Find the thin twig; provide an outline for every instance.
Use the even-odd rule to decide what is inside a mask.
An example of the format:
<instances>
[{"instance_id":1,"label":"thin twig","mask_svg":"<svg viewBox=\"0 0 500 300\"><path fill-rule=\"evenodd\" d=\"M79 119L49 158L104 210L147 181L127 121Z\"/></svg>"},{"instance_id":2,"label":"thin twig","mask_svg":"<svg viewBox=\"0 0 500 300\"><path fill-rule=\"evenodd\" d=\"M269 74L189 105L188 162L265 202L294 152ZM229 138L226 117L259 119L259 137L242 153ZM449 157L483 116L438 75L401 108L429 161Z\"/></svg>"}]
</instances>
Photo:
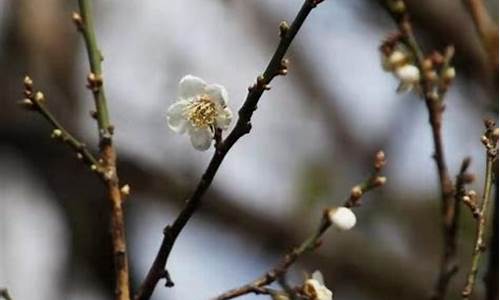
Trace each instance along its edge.
<instances>
[{"instance_id":1,"label":"thin twig","mask_svg":"<svg viewBox=\"0 0 500 300\"><path fill-rule=\"evenodd\" d=\"M122 195L120 191L119 182L116 166L116 152L112 142L113 128L110 121L104 88L101 62L103 58L97 44L93 20L93 13L91 0L78 0L80 13L73 13L73 20L84 39L87 51L90 68L90 72L87 78L88 82L87 86L93 93L96 110L95 117L97 121L99 137L100 156L104 170L104 176L111 206L111 228L115 274L115 300L130 300L130 291L128 261L126 247L124 219L124 214L122 204Z\"/></svg>"},{"instance_id":2,"label":"thin twig","mask_svg":"<svg viewBox=\"0 0 500 300\"><path fill-rule=\"evenodd\" d=\"M482 140L486 147L486 161L485 180L483 194L479 209L479 214L475 215L477 222L475 243L472 258L471 267L467 277L467 281L462 293L463 299L469 299L473 291L475 284L482 254L486 250L485 233L487 225L487 220L490 209L490 201L492 197L492 194L494 178L493 172L494 166L498 158L498 129L496 129L496 137L494 134L495 130L493 121L486 121L487 130Z\"/></svg>"},{"instance_id":3,"label":"thin twig","mask_svg":"<svg viewBox=\"0 0 500 300\"><path fill-rule=\"evenodd\" d=\"M494 202L492 204L493 217L492 224L492 231L493 231L490 243L488 269L486 273L484 278L486 289L486 299L493 300L498 300L499 296L499 278L498 274L499 258L498 254L499 252L499 234L498 230L499 218L499 212L498 205L499 201L498 180L498 175L495 174L495 183L496 191L494 192L495 198Z\"/></svg>"},{"instance_id":4,"label":"thin twig","mask_svg":"<svg viewBox=\"0 0 500 300\"><path fill-rule=\"evenodd\" d=\"M6 288L0 288L0 298L2 298L6 300L13 300L8 291Z\"/></svg>"},{"instance_id":5,"label":"thin twig","mask_svg":"<svg viewBox=\"0 0 500 300\"><path fill-rule=\"evenodd\" d=\"M463 160L459 173L456 178L453 214L451 226L449 228L447 243L442 259L440 269L440 274L436 283L436 291L439 291L433 295L444 295L446 289L451 279L458 271L459 267L457 261L457 244L460 210L462 199L466 194L465 185L472 182L473 176L466 171L470 165L470 157Z\"/></svg>"},{"instance_id":6,"label":"thin twig","mask_svg":"<svg viewBox=\"0 0 500 300\"><path fill-rule=\"evenodd\" d=\"M447 90L448 84L443 78L444 73L447 69L453 55L453 48L449 47L444 56L438 84L429 79L429 59L427 59L414 34L409 15L406 8L405 2L401 0L386 0L385 2L389 12L398 25L400 32L401 41L405 44L415 57L417 66L422 74L420 83L423 95L429 115L429 122L431 126L434 148L434 156L439 178L441 194L441 213L442 227L444 238L444 246L440 266L440 271L437 279L432 297L433 300L441 300L445 298L446 292L450 279L456 271L452 258L456 255L456 238L457 233L456 226L459 216L456 211L456 202L454 199L454 187L450 177L446 163L442 133L443 114L445 109L444 100L444 96Z\"/></svg>"},{"instance_id":7,"label":"thin twig","mask_svg":"<svg viewBox=\"0 0 500 300\"><path fill-rule=\"evenodd\" d=\"M30 111L34 111L39 113L50 123L53 128L52 135L53 138L61 141L69 146L77 154L77 158L82 160L91 170L99 172L102 169L98 161L83 142L80 141L67 131L50 111L46 105L46 99L43 93L39 91L38 92L34 92L32 79L27 75L24 79L24 94L25 98L20 103L23 107Z\"/></svg>"},{"instance_id":8,"label":"thin twig","mask_svg":"<svg viewBox=\"0 0 500 300\"><path fill-rule=\"evenodd\" d=\"M304 254L315 249L321 245L321 238L325 232L329 229L332 224L329 217L329 209L326 209L323 214L318 228L300 245L284 256L282 260L266 273L250 283L246 284L242 286L228 291L215 298L215 300L226 300L236 298L251 293L255 293L260 289L269 285L285 275L290 267ZM342 206L351 207L359 206L362 196L367 192L383 185L386 181L385 177L380 176L381 169L385 163L385 157L382 151L378 151L375 160L375 170L373 175L363 182L353 187L349 196Z\"/></svg>"},{"instance_id":9,"label":"thin twig","mask_svg":"<svg viewBox=\"0 0 500 300\"><path fill-rule=\"evenodd\" d=\"M264 73L258 77L256 83L249 88L248 94L244 103L239 111L239 118L234 128L225 139L218 144L214 154L206 170L192 195L186 202L185 206L171 226L166 226L163 232L164 236L160 247L152 265L135 298L137 300L144 300L150 298L158 282L168 274L165 270L168 258L178 236L201 203L202 198L211 184L213 179L226 155L235 143L243 136L249 133L251 129L251 118L264 91L270 89L269 85L273 78L279 75L285 75L287 72L287 62L284 57L291 43L309 14L322 0L306 0L291 25L289 27L284 21L280 27L280 42ZM167 282L170 286L173 282Z\"/></svg>"}]
</instances>

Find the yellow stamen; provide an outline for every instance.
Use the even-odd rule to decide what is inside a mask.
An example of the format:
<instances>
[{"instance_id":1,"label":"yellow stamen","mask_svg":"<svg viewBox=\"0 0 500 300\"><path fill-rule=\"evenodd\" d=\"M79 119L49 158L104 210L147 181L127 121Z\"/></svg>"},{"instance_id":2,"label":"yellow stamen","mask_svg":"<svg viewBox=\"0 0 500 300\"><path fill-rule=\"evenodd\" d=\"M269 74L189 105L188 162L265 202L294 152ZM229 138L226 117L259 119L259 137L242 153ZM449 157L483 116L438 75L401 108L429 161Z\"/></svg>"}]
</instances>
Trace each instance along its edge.
<instances>
[{"instance_id":1,"label":"yellow stamen","mask_svg":"<svg viewBox=\"0 0 500 300\"><path fill-rule=\"evenodd\" d=\"M208 95L202 95L197 97L197 99L187 106L184 112L184 116L191 122L193 126L200 128L205 128L214 124L216 116L216 109L215 104Z\"/></svg>"}]
</instances>

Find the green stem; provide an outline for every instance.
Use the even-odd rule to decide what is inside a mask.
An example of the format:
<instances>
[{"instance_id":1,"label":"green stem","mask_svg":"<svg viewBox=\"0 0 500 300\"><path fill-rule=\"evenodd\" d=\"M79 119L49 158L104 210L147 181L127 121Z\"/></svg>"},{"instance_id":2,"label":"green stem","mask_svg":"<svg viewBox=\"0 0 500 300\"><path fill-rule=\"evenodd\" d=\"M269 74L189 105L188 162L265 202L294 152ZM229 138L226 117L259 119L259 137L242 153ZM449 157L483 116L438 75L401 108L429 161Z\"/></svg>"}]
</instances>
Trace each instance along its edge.
<instances>
[{"instance_id":1,"label":"green stem","mask_svg":"<svg viewBox=\"0 0 500 300\"><path fill-rule=\"evenodd\" d=\"M471 267L467 277L467 282L462 292L463 299L469 299L473 291L476 280L480 262L483 253L486 247L485 246L484 236L487 223L487 219L489 212L490 205L489 205L492 194L493 176L494 158L488 155L487 160L484 190L476 232L476 240L473 252Z\"/></svg>"},{"instance_id":2,"label":"green stem","mask_svg":"<svg viewBox=\"0 0 500 300\"><path fill-rule=\"evenodd\" d=\"M101 164L98 161L88 149L85 144L79 141L64 128L52 114L44 104L32 99L33 103L42 116L52 125L54 129L57 129L61 131L61 135L59 138L65 143L71 147L76 153L81 155L84 162L90 167L95 166L97 171L99 169Z\"/></svg>"},{"instance_id":3,"label":"green stem","mask_svg":"<svg viewBox=\"0 0 500 300\"><path fill-rule=\"evenodd\" d=\"M102 55L98 47L96 37L92 12L92 4L90 0L78 0L82 21L82 26L78 29L80 29L84 38L88 56L91 72L94 76L95 81L89 80L89 85L93 92L97 114L96 114L99 131L99 136L101 144L104 142L111 142L112 130L107 106L107 102L104 89L102 82L102 70L101 63L103 59Z\"/></svg>"}]
</instances>

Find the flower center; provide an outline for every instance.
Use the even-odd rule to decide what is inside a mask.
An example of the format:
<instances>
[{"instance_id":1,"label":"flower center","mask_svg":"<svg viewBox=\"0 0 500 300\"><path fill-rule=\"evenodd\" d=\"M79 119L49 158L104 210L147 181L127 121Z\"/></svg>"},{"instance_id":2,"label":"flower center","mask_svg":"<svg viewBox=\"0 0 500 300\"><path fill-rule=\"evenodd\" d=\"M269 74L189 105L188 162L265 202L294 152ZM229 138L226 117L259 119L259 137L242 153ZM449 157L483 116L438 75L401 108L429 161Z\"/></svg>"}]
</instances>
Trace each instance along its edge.
<instances>
[{"instance_id":1,"label":"flower center","mask_svg":"<svg viewBox=\"0 0 500 300\"><path fill-rule=\"evenodd\" d=\"M214 124L215 123L216 113L215 103L211 101L211 98L207 95L202 95L197 97L197 99L187 106L184 112L185 117L191 122L193 126L200 128L204 128Z\"/></svg>"}]
</instances>

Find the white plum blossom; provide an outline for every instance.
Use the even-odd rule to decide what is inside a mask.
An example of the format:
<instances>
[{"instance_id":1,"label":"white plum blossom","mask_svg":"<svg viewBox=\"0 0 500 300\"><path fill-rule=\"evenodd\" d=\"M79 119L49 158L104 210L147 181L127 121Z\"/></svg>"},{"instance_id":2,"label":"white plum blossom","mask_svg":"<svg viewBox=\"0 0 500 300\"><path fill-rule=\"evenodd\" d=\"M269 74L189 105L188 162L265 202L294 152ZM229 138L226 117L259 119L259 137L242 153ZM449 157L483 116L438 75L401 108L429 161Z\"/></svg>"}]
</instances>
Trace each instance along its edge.
<instances>
[{"instance_id":1,"label":"white plum blossom","mask_svg":"<svg viewBox=\"0 0 500 300\"><path fill-rule=\"evenodd\" d=\"M178 88L178 100L169 107L167 113L167 122L170 129L177 133L181 134L186 133L190 136L191 142L194 148L201 151L207 150L211 146L215 133L216 129L224 130L228 129L232 119L232 113L230 109L227 105L228 99L228 95L226 90L223 86L216 84L208 84L202 79L192 75L186 75L180 80Z\"/></svg>"},{"instance_id":2,"label":"white plum blossom","mask_svg":"<svg viewBox=\"0 0 500 300\"><path fill-rule=\"evenodd\" d=\"M336 207L329 210L328 216L333 225L338 229L342 230L343 231L349 230L355 226L356 222L356 217L354 213L353 213L351 209L344 207Z\"/></svg>"},{"instance_id":3,"label":"white plum blossom","mask_svg":"<svg viewBox=\"0 0 500 300\"><path fill-rule=\"evenodd\" d=\"M333 293L325 286L323 277L320 271L316 271L312 274L312 278L307 279L304 284L303 290L304 294L308 297L309 300L333 300Z\"/></svg>"},{"instance_id":4,"label":"white plum blossom","mask_svg":"<svg viewBox=\"0 0 500 300\"><path fill-rule=\"evenodd\" d=\"M414 65L412 57L405 48L399 48L394 50L388 54L383 53L382 58L382 66L385 71L392 72L395 77L401 82L397 90L399 92L406 92L414 90L418 93L421 86L419 86L421 77L420 71L418 67Z\"/></svg>"},{"instance_id":5,"label":"white plum blossom","mask_svg":"<svg viewBox=\"0 0 500 300\"><path fill-rule=\"evenodd\" d=\"M417 88L420 81L420 71L415 65L407 64L395 69L395 73L396 77L400 80L400 86L397 91L410 91L413 89Z\"/></svg>"}]
</instances>

